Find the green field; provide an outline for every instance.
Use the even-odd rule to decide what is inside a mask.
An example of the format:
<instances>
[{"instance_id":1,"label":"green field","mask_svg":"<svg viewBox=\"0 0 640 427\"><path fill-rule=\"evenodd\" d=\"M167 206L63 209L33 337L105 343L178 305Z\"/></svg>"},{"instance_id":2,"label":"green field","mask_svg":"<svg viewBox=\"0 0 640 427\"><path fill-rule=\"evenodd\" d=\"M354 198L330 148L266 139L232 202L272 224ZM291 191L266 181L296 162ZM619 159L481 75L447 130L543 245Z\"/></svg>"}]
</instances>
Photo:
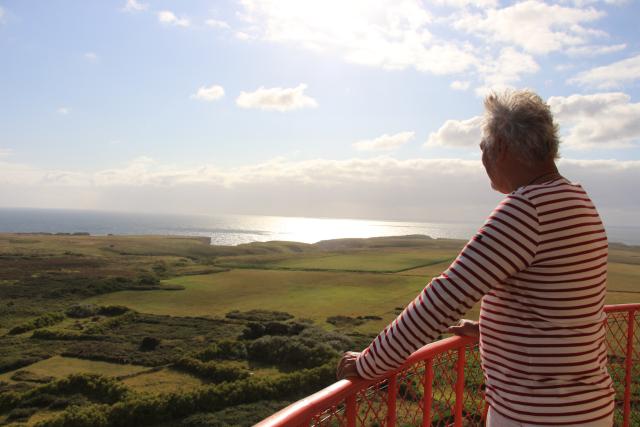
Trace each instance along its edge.
<instances>
[{"instance_id":1,"label":"green field","mask_svg":"<svg viewBox=\"0 0 640 427\"><path fill-rule=\"evenodd\" d=\"M416 236L363 239L342 239L309 244L290 242L256 243L231 247L211 246L202 238L167 236L73 236L0 234L0 425L47 425L55 417L74 417L78 407L94 411L95 420L110 416L111 406L102 400L106 390L120 390L117 401L137 412L136 405L151 405L161 419L174 419L178 424L147 421L149 417L136 421L136 425L195 425L248 425L280 407L332 382L335 362L341 351L362 349L433 278L445 270L465 242ZM640 302L640 248L612 244L610 250L607 304ZM228 406L216 406L216 400L207 401L207 411L188 417L170 412L180 403L216 395L221 387L249 387L262 381L297 384L297 389L274 395L224 391L234 399ZM294 377L305 367L322 374ZM19 399L13 407L1 404L9 395ZM478 317L479 302L467 314L468 319ZM144 396L158 396L154 403L144 403ZM46 387L62 388L54 397ZM92 387L106 387L102 393L92 393ZM64 384L71 378L78 383L72 387ZM86 374L100 374L99 380Z\"/></svg>"}]
</instances>

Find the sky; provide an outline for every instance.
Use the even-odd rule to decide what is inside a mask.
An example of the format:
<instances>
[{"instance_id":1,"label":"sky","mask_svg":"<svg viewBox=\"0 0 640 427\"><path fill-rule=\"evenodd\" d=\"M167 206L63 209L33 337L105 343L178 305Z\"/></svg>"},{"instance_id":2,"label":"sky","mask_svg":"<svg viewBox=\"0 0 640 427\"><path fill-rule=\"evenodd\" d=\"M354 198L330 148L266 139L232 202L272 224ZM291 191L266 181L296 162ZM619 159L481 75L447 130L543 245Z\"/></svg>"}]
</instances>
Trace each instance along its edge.
<instances>
[{"instance_id":1,"label":"sky","mask_svg":"<svg viewBox=\"0 0 640 427\"><path fill-rule=\"evenodd\" d=\"M640 2L619 0L502 1L494 0L365 0L69 1L0 0L0 207L64 208L140 212L210 214L228 213L449 222L481 222L502 196L492 191L480 162L479 144L483 97L491 91L530 87L549 103L561 130L560 169L564 176L585 186L608 225L635 225L640 213L640 37L637 27Z\"/></svg>"}]
</instances>

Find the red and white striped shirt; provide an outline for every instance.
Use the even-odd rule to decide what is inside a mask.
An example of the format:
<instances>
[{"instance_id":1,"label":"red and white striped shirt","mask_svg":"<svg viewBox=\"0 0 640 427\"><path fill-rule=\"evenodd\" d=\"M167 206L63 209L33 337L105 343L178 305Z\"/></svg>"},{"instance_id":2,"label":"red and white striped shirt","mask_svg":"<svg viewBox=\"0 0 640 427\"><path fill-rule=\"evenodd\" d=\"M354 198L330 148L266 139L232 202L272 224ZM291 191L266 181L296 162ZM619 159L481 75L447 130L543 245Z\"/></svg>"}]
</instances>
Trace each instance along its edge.
<instances>
[{"instance_id":1,"label":"red and white striped shirt","mask_svg":"<svg viewBox=\"0 0 640 427\"><path fill-rule=\"evenodd\" d=\"M356 367L360 376L370 379L379 377L395 369L414 351L433 340L459 319L481 298L480 327L480 352L485 379L487 400L495 411L513 420L534 425L579 425L611 416L614 406L614 393L611 379L606 369L607 357L603 309L606 287L608 245L604 227L592 202L581 186L561 178L541 184L524 186L506 196L446 271L432 280L416 298L358 357Z\"/></svg>"}]
</instances>

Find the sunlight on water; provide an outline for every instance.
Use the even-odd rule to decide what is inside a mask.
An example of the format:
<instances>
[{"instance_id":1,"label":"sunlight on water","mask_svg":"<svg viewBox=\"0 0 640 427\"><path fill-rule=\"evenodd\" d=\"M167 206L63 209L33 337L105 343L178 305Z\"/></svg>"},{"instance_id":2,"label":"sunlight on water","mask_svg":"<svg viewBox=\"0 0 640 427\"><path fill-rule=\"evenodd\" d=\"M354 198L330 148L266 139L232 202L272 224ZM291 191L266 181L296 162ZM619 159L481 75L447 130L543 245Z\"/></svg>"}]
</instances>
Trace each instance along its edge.
<instances>
[{"instance_id":1,"label":"sunlight on water","mask_svg":"<svg viewBox=\"0 0 640 427\"><path fill-rule=\"evenodd\" d=\"M88 232L94 235L123 234L189 235L207 237L216 245L234 245L246 243L279 240L313 243L323 240L343 238L359 238L421 234L436 238L469 239L481 225L465 223L440 223L345 219L240 215L173 215L49 209L0 208L0 232ZM636 245L640 244L640 227L607 226L607 232L610 242L622 242Z\"/></svg>"}]
</instances>

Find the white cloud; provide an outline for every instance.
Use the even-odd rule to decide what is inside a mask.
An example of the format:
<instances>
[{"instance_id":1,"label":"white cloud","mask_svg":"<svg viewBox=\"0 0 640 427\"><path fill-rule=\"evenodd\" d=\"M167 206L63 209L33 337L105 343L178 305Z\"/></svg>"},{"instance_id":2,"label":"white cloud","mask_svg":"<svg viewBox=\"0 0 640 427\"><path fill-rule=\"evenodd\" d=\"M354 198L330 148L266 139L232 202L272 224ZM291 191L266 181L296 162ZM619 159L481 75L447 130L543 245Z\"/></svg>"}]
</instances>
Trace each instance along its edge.
<instances>
[{"instance_id":1,"label":"white cloud","mask_svg":"<svg viewBox=\"0 0 640 427\"><path fill-rule=\"evenodd\" d=\"M384 134L373 139L358 141L353 144L354 148L361 151L387 151L395 149L405 144L413 138L416 133L412 131L408 131L397 133L392 135Z\"/></svg>"},{"instance_id":2,"label":"white cloud","mask_svg":"<svg viewBox=\"0 0 640 427\"><path fill-rule=\"evenodd\" d=\"M55 111L59 114L64 115L68 115L71 111L71 109L67 107L63 106L60 107Z\"/></svg>"},{"instance_id":3,"label":"white cloud","mask_svg":"<svg viewBox=\"0 0 640 427\"><path fill-rule=\"evenodd\" d=\"M478 67L478 72L483 81L483 85L476 89L476 93L482 96L492 90L502 90L521 80L521 74L533 74L539 70L539 66L532 56L528 54L520 52L511 47L506 47L501 50L497 58L486 58Z\"/></svg>"},{"instance_id":4,"label":"white cloud","mask_svg":"<svg viewBox=\"0 0 640 427\"><path fill-rule=\"evenodd\" d=\"M629 147L640 142L640 103L632 103L628 94L618 92L616 93L601 93L589 95L574 94L568 97L550 97L548 102L563 132L563 146L577 149L600 148Z\"/></svg>"},{"instance_id":5,"label":"white cloud","mask_svg":"<svg viewBox=\"0 0 640 427\"><path fill-rule=\"evenodd\" d=\"M221 20L213 19L207 19L205 22L206 25L213 28L224 29L230 29L230 25L226 22Z\"/></svg>"},{"instance_id":6,"label":"white cloud","mask_svg":"<svg viewBox=\"0 0 640 427\"><path fill-rule=\"evenodd\" d=\"M463 91L467 90L470 86L470 82L468 81L460 81L456 80L451 83L450 86L452 89L457 90Z\"/></svg>"},{"instance_id":7,"label":"white cloud","mask_svg":"<svg viewBox=\"0 0 640 427\"><path fill-rule=\"evenodd\" d=\"M566 53L571 56L586 56L588 57L601 55L611 53L618 52L626 49L627 45L623 43L624 44L608 45L587 45L576 47L571 47L566 49Z\"/></svg>"},{"instance_id":8,"label":"white cloud","mask_svg":"<svg viewBox=\"0 0 640 427\"><path fill-rule=\"evenodd\" d=\"M278 111L282 112L304 108L312 108L317 106L317 102L312 98L304 94L306 88L306 84L301 84L293 88L283 88L279 87L271 88L267 88L261 87L253 92L242 92L236 100L236 104L243 108L254 108L271 111Z\"/></svg>"},{"instance_id":9,"label":"white cloud","mask_svg":"<svg viewBox=\"0 0 640 427\"><path fill-rule=\"evenodd\" d=\"M465 120L447 120L437 131L430 134L424 147L435 147L435 146L464 148L469 147L477 148L481 138L482 116L478 116Z\"/></svg>"},{"instance_id":10,"label":"white cloud","mask_svg":"<svg viewBox=\"0 0 640 427\"><path fill-rule=\"evenodd\" d=\"M246 33L241 31L238 31L234 33L235 37L240 40L244 40L243 41L251 39L251 37L250 35Z\"/></svg>"},{"instance_id":11,"label":"white cloud","mask_svg":"<svg viewBox=\"0 0 640 427\"><path fill-rule=\"evenodd\" d=\"M552 5L536 0L528 0L500 9L488 9L485 14L465 13L454 24L457 29L480 35L485 37L492 41L516 45L531 53L538 54L543 54L586 43L592 38L607 34L600 31L586 28L581 23L594 21L605 14L592 8L585 9Z\"/></svg>"},{"instance_id":12,"label":"white cloud","mask_svg":"<svg viewBox=\"0 0 640 427\"><path fill-rule=\"evenodd\" d=\"M0 158L8 157L9 156L13 154L13 150L9 148L0 148Z\"/></svg>"},{"instance_id":13,"label":"white cloud","mask_svg":"<svg viewBox=\"0 0 640 427\"><path fill-rule=\"evenodd\" d=\"M97 61L99 57L98 56L95 52L85 52L83 56L87 61L91 62L95 62Z\"/></svg>"},{"instance_id":14,"label":"white cloud","mask_svg":"<svg viewBox=\"0 0 640 427\"><path fill-rule=\"evenodd\" d=\"M0 199L4 206L54 207L187 213L228 212L276 215L379 218L384 219L412 219L422 221L470 221L480 225L502 197L489 189L489 182L479 160L435 159L420 158L401 160L389 157L380 157L369 159L287 161L283 159L225 169L205 164L187 168L162 163L142 156L120 167L88 172L39 168L0 160ZM637 184L640 180L640 161L594 160L563 160L558 163L563 175L584 185L608 223L634 224L640 214L639 199L628 196L637 192Z\"/></svg>"},{"instance_id":15,"label":"white cloud","mask_svg":"<svg viewBox=\"0 0 640 427\"><path fill-rule=\"evenodd\" d=\"M223 97L225 93L224 88L218 85L213 85L208 87L202 86L198 89L196 93L191 95L190 98L195 99L206 101L214 101L219 99Z\"/></svg>"},{"instance_id":16,"label":"white cloud","mask_svg":"<svg viewBox=\"0 0 640 427\"><path fill-rule=\"evenodd\" d=\"M163 24L168 25L183 27L187 27L190 25L190 21L184 17L178 18L172 11L164 10L157 12L158 21Z\"/></svg>"},{"instance_id":17,"label":"white cloud","mask_svg":"<svg viewBox=\"0 0 640 427\"><path fill-rule=\"evenodd\" d=\"M429 29L432 17L419 0L384 0L373 2L366 0L327 0L320 2L308 2L296 0L240 0L245 9L243 15L250 27L244 32L255 38L273 42L293 44L316 51L330 52L339 55L347 62L390 69L405 69L411 66L420 71L438 74L446 74L464 71L472 67L476 60L471 45L435 39Z\"/></svg>"},{"instance_id":18,"label":"white cloud","mask_svg":"<svg viewBox=\"0 0 640 427\"><path fill-rule=\"evenodd\" d=\"M435 0L434 3L439 5L443 5L451 7L462 8L471 6L479 8L495 7L498 6L498 0Z\"/></svg>"},{"instance_id":19,"label":"white cloud","mask_svg":"<svg viewBox=\"0 0 640 427\"><path fill-rule=\"evenodd\" d=\"M122 10L126 12L138 12L147 10L149 6L148 4L139 2L136 0L127 0L125 5L123 6Z\"/></svg>"},{"instance_id":20,"label":"white cloud","mask_svg":"<svg viewBox=\"0 0 640 427\"><path fill-rule=\"evenodd\" d=\"M602 89L608 89L621 87L624 84L633 82L640 79L640 54L611 64L594 68L590 70L582 72L568 81L570 83Z\"/></svg>"},{"instance_id":21,"label":"white cloud","mask_svg":"<svg viewBox=\"0 0 640 427\"><path fill-rule=\"evenodd\" d=\"M5 11L4 10L2 6L0 6L0 23L4 22Z\"/></svg>"}]
</instances>

